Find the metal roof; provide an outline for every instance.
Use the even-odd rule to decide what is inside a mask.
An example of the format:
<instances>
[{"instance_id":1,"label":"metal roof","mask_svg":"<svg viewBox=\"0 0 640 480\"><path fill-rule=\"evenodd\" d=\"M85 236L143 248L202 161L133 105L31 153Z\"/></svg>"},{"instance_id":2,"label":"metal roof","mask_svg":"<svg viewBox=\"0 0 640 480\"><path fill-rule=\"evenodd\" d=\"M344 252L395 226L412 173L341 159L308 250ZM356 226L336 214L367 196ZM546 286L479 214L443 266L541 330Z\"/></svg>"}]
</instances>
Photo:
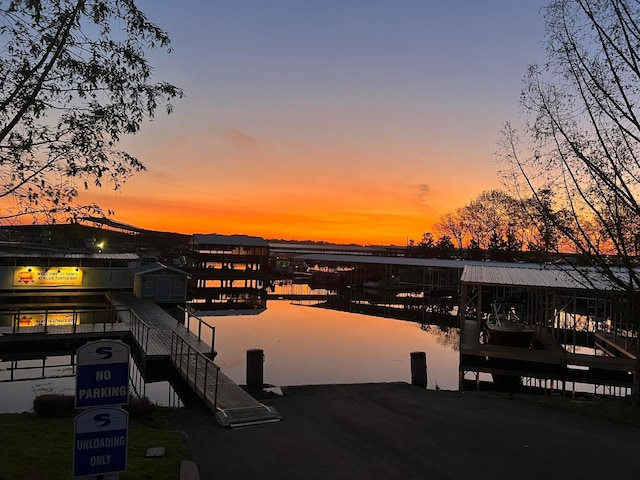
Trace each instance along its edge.
<instances>
[{"instance_id":1,"label":"metal roof","mask_svg":"<svg viewBox=\"0 0 640 480\"><path fill-rule=\"evenodd\" d=\"M232 246L254 246L267 247L270 245L261 237L242 235L230 235L208 234L194 234L189 241L189 245L209 245Z\"/></svg>"},{"instance_id":2,"label":"metal roof","mask_svg":"<svg viewBox=\"0 0 640 480\"><path fill-rule=\"evenodd\" d=\"M185 276L189 276L190 274L183 270L173 267L165 265L159 262L154 262L149 264L143 265L132 270L135 275L143 275L163 270L168 270L171 272Z\"/></svg>"},{"instance_id":3,"label":"metal roof","mask_svg":"<svg viewBox=\"0 0 640 480\"><path fill-rule=\"evenodd\" d=\"M304 254L320 253L325 252L325 253L332 252L331 254L364 255L371 255L375 252L383 252L386 250L381 247L369 246L347 245L323 244L319 243L315 244L277 242L268 241L271 251Z\"/></svg>"},{"instance_id":4,"label":"metal roof","mask_svg":"<svg viewBox=\"0 0 640 480\"><path fill-rule=\"evenodd\" d=\"M539 264L499 262L492 262L465 260L447 259L435 259L404 257L398 257L372 256L337 254L309 254L294 257L297 259L326 262L332 262L344 264L356 263L365 264L394 265L444 268L455 268L462 269L466 266L471 265L480 265L517 266L520 268L540 268Z\"/></svg>"},{"instance_id":5,"label":"metal roof","mask_svg":"<svg viewBox=\"0 0 640 480\"><path fill-rule=\"evenodd\" d=\"M131 253L71 253L61 252L39 251L0 251L0 257L7 258L46 258L69 259L93 259L116 260L139 260L140 258L137 254Z\"/></svg>"},{"instance_id":6,"label":"metal roof","mask_svg":"<svg viewBox=\"0 0 640 480\"><path fill-rule=\"evenodd\" d=\"M460 278L461 283L489 285L540 287L562 289L580 289L617 290L610 280L594 269L583 268L579 270L569 266L537 265L533 268L529 267L522 268L518 263L509 266L499 265L466 265Z\"/></svg>"},{"instance_id":7,"label":"metal roof","mask_svg":"<svg viewBox=\"0 0 640 480\"><path fill-rule=\"evenodd\" d=\"M322 262L333 262L339 264L370 264L462 269L460 282L470 284L542 287L564 289L578 289L619 290L609 279L594 269L583 268L578 271L575 267L564 265L545 265L529 263L482 261L443 259L430 259L420 258L322 254L311 254L294 257L297 259ZM617 274L623 279L626 274L622 268Z\"/></svg>"}]
</instances>

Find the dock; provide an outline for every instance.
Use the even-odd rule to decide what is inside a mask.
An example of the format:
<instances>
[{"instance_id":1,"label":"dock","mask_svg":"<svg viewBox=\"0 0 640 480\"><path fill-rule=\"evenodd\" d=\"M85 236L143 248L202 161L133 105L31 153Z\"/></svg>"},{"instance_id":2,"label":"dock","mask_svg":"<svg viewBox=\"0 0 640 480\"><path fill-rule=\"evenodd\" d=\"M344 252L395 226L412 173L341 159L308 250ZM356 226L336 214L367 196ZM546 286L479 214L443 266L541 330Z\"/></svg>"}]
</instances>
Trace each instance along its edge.
<instances>
[{"instance_id":1,"label":"dock","mask_svg":"<svg viewBox=\"0 0 640 480\"><path fill-rule=\"evenodd\" d=\"M179 373L200 399L214 412L219 423L223 426L236 428L278 421L282 418L271 408L260 403L223 373L213 361L215 354L214 348L155 303L147 300L141 300L125 293L113 292L106 295L108 301L120 312L128 308L132 314L121 316L123 323L128 323L138 346L145 354L147 360L151 359L168 358Z\"/></svg>"},{"instance_id":2,"label":"dock","mask_svg":"<svg viewBox=\"0 0 640 480\"><path fill-rule=\"evenodd\" d=\"M634 376L636 360L632 355L618 357L589 355L569 352L551 338L544 328L540 327L538 332L539 348L526 348L487 344L480 341L478 322L474 320L464 320L461 333L459 373L462 384L465 373L472 372L476 374L476 384L479 380L478 373L487 373L495 376L531 378L541 383L548 381L557 382L562 385L563 391L568 383L581 383L614 388L631 388Z\"/></svg>"},{"instance_id":3,"label":"dock","mask_svg":"<svg viewBox=\"0 0 640 480\"><path fill-rule=\"evenodd\" d=\"M0 356L19 354L29 348L41 349L54 344L79 345L89 341L107 338L123 340L135 345L139 358L135 359L143 373L148 362L168 361L198 396L214 413L219 424L226 427L236 428L280 421L281 417L276 411L259 402L222 372L214 362L213 330L208 344L201 336L203 325L191 330L152 301L138 299L132 295L120 292L107 292L106 297L107 302L106 317L110 320L93 323L82 323L74 320L71 325L48 324L46 313L43 325L21 327L17 319L12 326L0 327Z\"/></svg>"}]
</instances>

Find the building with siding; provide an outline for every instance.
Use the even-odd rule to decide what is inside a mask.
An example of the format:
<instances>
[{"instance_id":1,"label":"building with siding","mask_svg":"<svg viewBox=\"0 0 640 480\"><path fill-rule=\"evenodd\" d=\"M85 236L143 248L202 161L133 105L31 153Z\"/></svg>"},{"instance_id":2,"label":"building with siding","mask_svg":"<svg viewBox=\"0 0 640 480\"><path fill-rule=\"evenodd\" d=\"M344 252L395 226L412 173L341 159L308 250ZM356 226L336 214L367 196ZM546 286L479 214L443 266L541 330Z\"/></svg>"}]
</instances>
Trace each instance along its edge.
<instances>
[{"instance_id":1,"label":"building with siding","mask_svg":"<svg viewBox=\"0 0 640 480\"><path fill-rule=\"evenodd\" d=\"M134 294L137 298L151 300L157 303L169 303L173 304L180 303L185 303L187 298L187 279L189 274L183 270L173 267L165 265L159 262L154 262L149 264L141 266L133 270L134 278L134 284L133 288Z\"/></svg>"}]
</instances>

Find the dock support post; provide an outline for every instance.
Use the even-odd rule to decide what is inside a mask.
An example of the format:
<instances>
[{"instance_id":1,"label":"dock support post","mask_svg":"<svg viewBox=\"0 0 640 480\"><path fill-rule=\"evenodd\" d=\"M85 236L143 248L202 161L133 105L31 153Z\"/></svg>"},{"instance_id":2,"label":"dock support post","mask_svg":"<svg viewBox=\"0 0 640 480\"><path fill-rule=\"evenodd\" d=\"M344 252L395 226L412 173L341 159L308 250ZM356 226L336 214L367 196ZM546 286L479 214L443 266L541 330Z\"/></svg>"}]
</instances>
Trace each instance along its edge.
<instances>
[{"instance_id":1,"label":"dock support post","mask_svg":"<svg viewBox=\"0 0 640 480\"><path fill-rule=\"evenodd\" d=\"M246 385L249 387L261 387L263 384L263 373L264 353L262 349L251 349L246 351Z\"/></svg>"},{"instance_id":2,"label":"dock support post","mask_svg":"<svg viewBox=\"0 0 640 480\"><path fill-rule=\"evenodd\" d=\"M427 365L426 352L411 352L411 384L423 388L427 388Z\"/></svg>"}]
</instances>

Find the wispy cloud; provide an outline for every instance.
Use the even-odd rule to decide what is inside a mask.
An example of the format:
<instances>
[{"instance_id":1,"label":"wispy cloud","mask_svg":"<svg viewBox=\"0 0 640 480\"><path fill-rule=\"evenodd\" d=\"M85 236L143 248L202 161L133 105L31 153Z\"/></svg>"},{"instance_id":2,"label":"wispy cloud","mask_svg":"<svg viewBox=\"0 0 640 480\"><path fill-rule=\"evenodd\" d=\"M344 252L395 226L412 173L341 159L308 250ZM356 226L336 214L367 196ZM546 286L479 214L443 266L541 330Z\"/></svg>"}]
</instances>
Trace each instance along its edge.
<instances>
[{"instance_id":1,"label":"wispy cloud","mask_svg":"<svg viewBox=\"0 0 640 480\"><path fill-rule=\"evenodd\" d=\"M268 142L261 140L254 136L233 127L231 127L224 130L221 134L222 140L229 144L231 147L255 153L258 152L268 152L272 147Z\"/></svg>"},{"instance_id":2,"label":"wispy cloud","mask_svg":"<svg viewBox=\"0 0 640 480\"><path fill-rule=\"evenodd\" d=\"M416 196L416 200L420 203L425 203L430 193L431 189L429 185L425 184L419 184L417 187L417 191L415 195Z\"/></svg>"}]
</instances>

